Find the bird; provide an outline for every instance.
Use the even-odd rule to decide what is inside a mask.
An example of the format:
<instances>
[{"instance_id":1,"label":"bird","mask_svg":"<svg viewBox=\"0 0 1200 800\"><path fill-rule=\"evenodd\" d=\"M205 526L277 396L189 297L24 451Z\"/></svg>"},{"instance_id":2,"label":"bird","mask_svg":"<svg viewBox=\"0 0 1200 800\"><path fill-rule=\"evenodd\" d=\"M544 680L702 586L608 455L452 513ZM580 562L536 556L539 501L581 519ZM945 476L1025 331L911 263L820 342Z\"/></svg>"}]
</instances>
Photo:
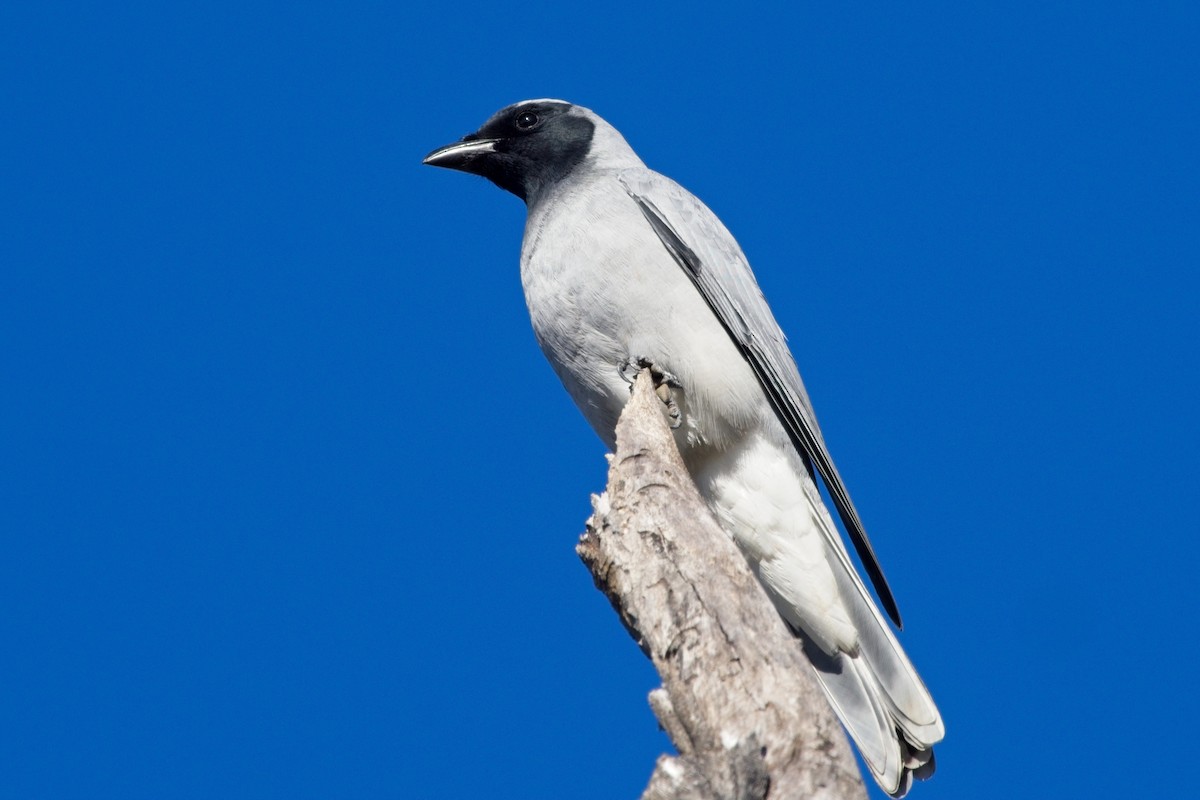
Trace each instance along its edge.
<instances>
[{"instance_id":1,"label":"bird","mask_svg":"<svg viewBox=\"0 0 1200 800\"><path fill-rule=\"evenodd\" d=\"M668 405L674 437L690 474L720 526L733 539L784 620L799 639L830 702L876 782L892 797L904 797L915 779L930 778L935 768L933 746L944 738L944 720L857 570L817 486L822 481L887 615L900 629L900 613L853 502L828 450L794 358L738 243L709 207L672 180L648 168L614 127L587 108L558 99L533 99L502 107L475 132L428 154L422 163L478 175L525 201L527 215L520 257L520 276L536 340L567 391L606 446L615 447L615 426L638 372L648 367Z\"/></svg>"}]
</instances>

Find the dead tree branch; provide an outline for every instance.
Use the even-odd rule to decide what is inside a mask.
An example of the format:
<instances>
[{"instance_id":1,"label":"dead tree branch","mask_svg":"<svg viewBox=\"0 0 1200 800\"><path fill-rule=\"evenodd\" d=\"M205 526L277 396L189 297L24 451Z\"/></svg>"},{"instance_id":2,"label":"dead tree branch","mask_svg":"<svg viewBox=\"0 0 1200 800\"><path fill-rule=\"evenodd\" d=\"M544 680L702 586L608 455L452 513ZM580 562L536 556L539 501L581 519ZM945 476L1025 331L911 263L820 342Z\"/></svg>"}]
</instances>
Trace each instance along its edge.
<instances>
[{"instance_id":1,"label":"dead tree branch","mask_svg":"<svg viewBox=\"0 0 1200 800\"><path fill-rule=\"evenodd\" d=\"M576 549L636 642L655 665L664 685L650 693L650 705L680 754L660 757L641 800L861 800L866 796L850 747L794 637L787 629L731 539L716 524L683 465L647 372L643 372L617 427L617 451L611 462L606 493L594 499L594 514Z\"/></svg>"}]
</instances>

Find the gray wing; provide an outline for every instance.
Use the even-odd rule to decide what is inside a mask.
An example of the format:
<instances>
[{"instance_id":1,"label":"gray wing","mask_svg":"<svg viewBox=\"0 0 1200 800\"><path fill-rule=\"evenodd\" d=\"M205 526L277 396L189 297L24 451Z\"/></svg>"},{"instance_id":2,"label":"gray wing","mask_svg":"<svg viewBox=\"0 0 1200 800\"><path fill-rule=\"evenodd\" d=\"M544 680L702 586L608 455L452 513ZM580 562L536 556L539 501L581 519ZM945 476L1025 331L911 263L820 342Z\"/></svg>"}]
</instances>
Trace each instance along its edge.
<instances>
[{"instance_id":1,"label":"gray wing","mask_svg":"<svg viewBox=\"0 0 1200 800\"><path fill-rule=\"evenodd\" d=\"M899 628L902 624L896 602L848 492L824 442L809 399L782 332L774 318L736 241L715 215L695 197L669 179L648 170L626 170L618 178L666 248L693 283L753 369L776 414L798 450L823 479L843 523L886 612Z\"/></svg>"}]
</instances>

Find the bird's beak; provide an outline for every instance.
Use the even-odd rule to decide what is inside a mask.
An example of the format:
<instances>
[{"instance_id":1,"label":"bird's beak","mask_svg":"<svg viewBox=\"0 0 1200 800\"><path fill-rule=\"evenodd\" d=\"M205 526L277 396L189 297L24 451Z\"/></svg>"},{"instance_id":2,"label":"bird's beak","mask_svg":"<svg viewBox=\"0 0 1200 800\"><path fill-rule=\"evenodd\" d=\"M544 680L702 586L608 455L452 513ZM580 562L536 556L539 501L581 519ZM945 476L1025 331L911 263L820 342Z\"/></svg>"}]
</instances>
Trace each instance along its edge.
<instances>
[{"instance_id":1,"label":"bird's beak","mask_svg":"<svg viewBox=\"0 0 1200 800\"><path fill-rule=\"evenodd\" d=\"M479 157L494 152L498 139L475 139L457 142L438 149L427 155L423 160L422 164L466 171L470 171L469 165Z\"/></svg>"}]
</instances>

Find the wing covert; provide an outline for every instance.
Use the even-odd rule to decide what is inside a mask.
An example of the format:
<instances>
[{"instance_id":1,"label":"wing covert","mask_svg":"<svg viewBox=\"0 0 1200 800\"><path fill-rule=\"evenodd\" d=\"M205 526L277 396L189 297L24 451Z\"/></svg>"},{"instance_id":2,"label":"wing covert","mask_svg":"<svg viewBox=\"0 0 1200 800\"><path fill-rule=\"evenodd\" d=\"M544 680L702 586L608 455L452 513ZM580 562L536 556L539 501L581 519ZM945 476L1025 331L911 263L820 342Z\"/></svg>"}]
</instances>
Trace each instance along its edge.
<instances>
[{"instance_id":1,"label":"wing covert","mask_svg":"<svg viewBox=\"0 0 1200 800\"><path fill-rule=\"evenodd\" d=\"M887 614L898 627L903 627L897 605L856 509L823 440L813 409L783 334L773 316L737 243L714 214L702 203L669 179L649 171L623 171L620 181L662 243L689 278L751 366L772 407L798 451L823 479L840 517Z\"/></svg>"}]
</instances>

